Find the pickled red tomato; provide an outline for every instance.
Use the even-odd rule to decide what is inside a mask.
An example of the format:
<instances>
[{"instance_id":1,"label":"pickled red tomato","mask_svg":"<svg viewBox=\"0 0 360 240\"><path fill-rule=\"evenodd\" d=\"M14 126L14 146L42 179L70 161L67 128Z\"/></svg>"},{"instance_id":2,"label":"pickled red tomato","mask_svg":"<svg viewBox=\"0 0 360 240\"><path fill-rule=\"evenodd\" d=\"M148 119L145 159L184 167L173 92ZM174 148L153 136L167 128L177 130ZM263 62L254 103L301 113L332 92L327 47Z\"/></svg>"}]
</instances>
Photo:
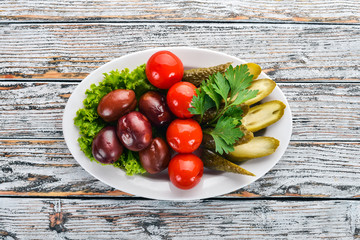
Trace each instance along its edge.
<instances>
[{"instance_id":1,"label":"pickled red tomato","mask_svg":"<svg viewBox=\"0 0 360 240\"><path fill-rule=\"evenodd\" d=\"M167 103L172 113L176 115L177 117L182 118L191 118L193 115L188 110L191 106L192 99L195 94L196 96L196 86L191 83L187 82L180 82L175 84L169 89L169 90L167 94Z\"/></svg>"},{"instance_id":2,"label":"pickled red tomato","mask_svg":"<svg viewBox=\"0 0 360 240\"><path fill-rule=\"evenodd\" d=\"M175 119L169 126L167 130L166 136L168 143L174 151L181 153L190 153L196 150L200 145L202 141L203 135L201 128L198 122L192 119Z\"/></svg>"},{"instance_id":3,"label":"pickled red tomato","mask_svg":"<svg viewBox=\"0 0 360 240\"><path fill-rule=\"evenodd\" d=\"M160 51L155 53L151 56L147 62L146 67L146 75L151 84L158 88L163 89L168 89L177 82L181 81L184 73L184 69L183 64L179 58L176 55L169 51Z\"/></svg>"},{"instance_id":4,"label":"pickled red tomato","mask_svg":"<svg viewBox=\"0 0 360 240\"><path fill-rule=\"evenodd\" d=\"M200 158L193 154L178 154L172 158L170 162L168 167L169 177L172 183L177 187L185 190L190 189L196 186L200 181L203 175L203 163Z\"/></svg>"}]
</instances>

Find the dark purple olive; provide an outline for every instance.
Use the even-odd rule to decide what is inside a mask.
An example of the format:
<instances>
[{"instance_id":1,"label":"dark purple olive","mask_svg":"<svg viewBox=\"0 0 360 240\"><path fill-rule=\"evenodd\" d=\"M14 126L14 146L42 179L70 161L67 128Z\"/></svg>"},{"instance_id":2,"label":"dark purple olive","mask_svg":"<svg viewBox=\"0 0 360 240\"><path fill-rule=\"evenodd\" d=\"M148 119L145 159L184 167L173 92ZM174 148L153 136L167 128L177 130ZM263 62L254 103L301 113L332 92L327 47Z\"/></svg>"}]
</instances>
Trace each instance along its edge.
<instances>
[{"instance_id":1,"label":"dark purple olive","mask_svg":"<svg viewBox=\"0 0 360 240\"><path fill-rule=\"evenodd\" d=\"M100 117L107 122L111 122L117 120L122 116L134 110L136 106L136 99L134 91L132 90L117 89L117 90L112 91L103 97L98 104L97 111Z\"/></svg>"},{"instance_id":2,"label":"dark purple olive","mask_svg":"<svg viewBox=\"0 0 360 240\"><path fill-rule=\"evenodd\" d=\"M164 140L158 137L154 139L153 139L149 146L143 150L139 152L140 161L145 170L151 174L155 174L160 172L167 168L171 158L170 152L168 146Z\"/></svg>"},{"instance_id":3,"label":"dark purple olive","mask_svg":"<svg viewBox=\"0 0 360 240\"><path fill-rule=\"evenodd\" d=\"M171 121L172 120L172 116L171 112L166 103L166 98L158 93L153 91L150 91L142 95L139 101L139 110L155 125L159 127L168 125Z\"/></svg>"},{"instance_id":4,"label":"dark purple olive","mask_svg":"<svg viewBox=\"0 0 360 240\"><path fill-rule=\"evenodd\" d=\"M117 129L117 134L123 146L133 151L140 151L146 148L150 144L152 137L152 131L151 124L145 116L139 112L134 111L129 113L118 120Z\"/></svg>"},{"instance_id":5,"label":"dark purple olive","mask_svg":"<svg viewBox=\"0 0 360 240\"><path fill-rule=\"evenodd\" d=\"M95 159L100 162L106 164L111 164L118 160L120 157L123 151L123 147L120 142L117 136L116 132L116 128L112 126L108 126L108 127L103 128L95 137L92 144L92 153Z\"/></svg>"}]
</instances>

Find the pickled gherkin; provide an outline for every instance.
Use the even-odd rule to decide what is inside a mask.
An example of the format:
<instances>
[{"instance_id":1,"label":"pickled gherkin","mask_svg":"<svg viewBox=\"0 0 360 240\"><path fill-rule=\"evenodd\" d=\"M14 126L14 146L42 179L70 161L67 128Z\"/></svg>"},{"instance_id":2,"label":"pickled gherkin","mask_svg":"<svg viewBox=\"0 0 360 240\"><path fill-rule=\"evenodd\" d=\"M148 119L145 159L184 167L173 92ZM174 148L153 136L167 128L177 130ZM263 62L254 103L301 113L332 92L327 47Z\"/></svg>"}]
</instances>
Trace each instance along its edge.
<instances>
[{"instance_id":1,"label":"pickled gherkin","mask_svg":"<svg viewBox=\"0 0 360 240\"><path fill-rule=\"evenodd\" d=\"M243 144L248 142L252 140L254 137L254 136L253 132L249 131L244 125L240 125L239 127L240 129L244 134L244 136L239 139L235 142L235 145Z\"/></svg>"},{"instance_id":2,"label":"pickled gherkin","mask_svg":"<svg viewBox=\"0 0 360 240\"><path fill-rule=\"evenodd\" d=\"M248 89L251 90L258 90L257 96L254 98L248 100L244 104L251 105L260 101L270 94L274 89L276 87L276 83L273 80L269 79L257 79L259 80L254 80L251 85Z\"/></svg>"},{"instance_id":3,"label":"pickled gherkin","mask_svg":"<svg viewBox=\"0 0 360 240\"><path fill-rule=\"evenodd\" d=\"M210 150L207 149L203 149L202 155L201 160L202 158L203 163L206 168L220 171L236 173L245 175L254 176L256 176L254 174L250 172L236 164L226 159Z\"/></svg>"},{"instance_id":4,"label":"pickled gherkin","mask_svg":"<svg viewBox=\"0 0 360 240\"><path fill-rule=\"evenodd\" d=\"M245 127L246 126L240 125L239 127L242 132L244 133L243 137L239 138L235 143L234 145L237 145L246 143L250 141L254 138L254 134ZM215 150L215 142L212 136L208 134L204 133L202 143L203 147L211 150Z\"/></svg>"},{"instance_id":5,"label":"pickled gherkin","mask_svg":"<svg viewBox=\"0 0 360 240\"><path fill-rule=\"evenodd\" d=\"M229 160L235 162L239 162L251 159L256 158L262 157L270 155L275 152L277 148L279 145L279 141L276 139L272 137L267 137L261 136L263 137L255 137L250 141L247 143L234 146L234 151L231 152L226 155Z\"/></svg>"},{"instance_id":6,"label":"pickled gherkin","mask_svg":"<svg viewBox=\"0 0 360 240\"><path fill-rule=\"evenodd\" d=\"M211 135L204 132L203 133L202 146L207 149L214 150L215 150L215 142L212 136Z\"/></svg>"},{"instance_id":7,"label":"pickled gherkin","mask_svg":"<svg viewBox=\"0 0 360 240\"><path fill-rule=\"evenodd\" d=\"M187 70L184 71L183 79L181 80L184 81L189 82L193 84L197 87L199 87L202 81L208 79L209 77L210 76L218 72L224 73L231 64L231 62L228 62L228 63L215 66L206 68L198 68Z\"/></svg>"},{"instance_id":8,"label":"pickled gherkin","mask_svg":"<svg viewBox=\"0 0 360 240\"><path fill-rule=\"evenodd\" d=\"M211 108L204 113L202 120L200 115L196 115L192 118L195 120L199 122L199 123L207 123L209 122L216 116L217 112L215 107L214 107L212 108ZM244 117L249 111L249 106L245 104L240 104L239 106L241 107L243 114L242 112L241 117ZM220 107L219 111L223 110L224 106L224 104L223 103ZM201 122L200 121L201 119Z\"/></svg>"},{"instance_id":9,"label":"pickled gherkin","mask_svg":"<svg viewBox=\"0 0 360 240\"><path fill-rule=\"evenodd\" d=\"M258 77L261 73L262 70L260 66L254 63L247 63L244 65L247 65L249 73L251 74L249 75L253 75L253 80L258 78Z\"/></svg>"},{"instance_id":10,"label":"pickled gherkin","mask_svg":"<svg viewBox=\"0 0 360 240\"><path fill-rule=\"evenodd\" d=\"M247 115L243 117L242 122L249 131L256 132L267 127L276 122L283 116L286 105L280 101L278 100L275 100L267 102L255 106L251 108L250 109Z\"/></svg>"}]
</instances>

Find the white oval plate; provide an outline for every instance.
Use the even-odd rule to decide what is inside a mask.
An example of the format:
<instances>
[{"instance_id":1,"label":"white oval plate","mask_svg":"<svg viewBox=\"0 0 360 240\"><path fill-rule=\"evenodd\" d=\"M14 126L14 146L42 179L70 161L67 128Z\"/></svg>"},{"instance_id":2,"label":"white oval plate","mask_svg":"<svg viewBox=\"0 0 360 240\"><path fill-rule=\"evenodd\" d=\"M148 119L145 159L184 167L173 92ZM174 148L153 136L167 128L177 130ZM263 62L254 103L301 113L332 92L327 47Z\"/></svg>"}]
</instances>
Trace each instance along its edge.
<instances>
[{"instance_id":1,"label":"white oval plate","mask_svg":"<svg viewBox=\"0 0 360 240\"><path fill-rule=\"evenodd\" d=\"M130 54L116 59L100 67L85 78L76 88L69 99L64 112L63 121L63 132L66 143L70 151L79 164L88 172L98 179L112 187L131 194L148 198L164 200L189 200L213 197L231 192L250 184L268 172L280 159L284 153L289 143L292 130L292 119L289 105L282 91L277 86L274 90L263 102L276 99L281 101L287 106L283 117L276 123L267 128L264 135L274 137L280 141L280 145L274 154L270 156L256 159L243 163L241 166L254 173L256 177L205 170L203 177L199 184L191 190L181 190L174 187L169 180L166 171L153 176L145 175L127 176L123 170L114 167L110 165L104 166L89 160L80 149L77 139L80 137L78 128L74 124L73 120L76 115L76 111L84 106L82 103L85 98L85 90L89 88L91 84L99 82L103 80L103 73L109 73L111 70L128 68L131 70L146 62L152 54L160 50L169 50L178 56L183 62L185 69L200 67L206 67L231 62L235 65L246 63L243 60L221 53L209 50L185 47L170 47L168 48L156 48ZM259 78L270 78L262 72Z\"/></svg>"}]
</instances>

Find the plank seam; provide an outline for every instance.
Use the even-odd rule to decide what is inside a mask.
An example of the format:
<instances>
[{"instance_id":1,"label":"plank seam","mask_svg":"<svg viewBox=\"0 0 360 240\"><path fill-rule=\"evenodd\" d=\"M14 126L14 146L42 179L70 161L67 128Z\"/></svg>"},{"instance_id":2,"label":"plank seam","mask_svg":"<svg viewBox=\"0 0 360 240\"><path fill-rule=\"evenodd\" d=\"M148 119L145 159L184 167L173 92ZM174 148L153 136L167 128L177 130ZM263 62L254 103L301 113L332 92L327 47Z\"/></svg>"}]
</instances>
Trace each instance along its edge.
<instances>
[{"instance_id":1,"label":"plank seam","mask_svg":"<svg viewBox=\"0 0 360 240\"><path fill-rule=\"evenodd\" d=\"M305 202L326 201L360 201L360 198L338 198L330 197L332 198L306 197L254 197L246 198L242 197L236 198L230 198L215 197L211 198L197 200L186 201L184 202L199 201L207 202L214 201L270 201L289 202L293 201L294 202ZM54 196L29 196L23 195L25 196L2 195L0 199L5 198L9 198L18 199L22 198L35 199L68 199L91 200L119 200L119 201L123 200L150 201L165 201L163 200L150 199L136 196L132 197L127 197L119 196L121 197L113 196L65 196L60 197Z\"/></svg>"},{"instance_id":2,"label":"plank seam","mask_svg":"<svg viewBox=\"0 0 360 240\"><path fill-rule=\"evenodd\" d=\"M186 20L182 21L176 20L173 21L169 20L110 20L112 21L107 20L101 21L103 20L90 20L58 21L52 21L42 20L40 21L0 21L0 25L6 25L15 24L22 25L20 24L35 25L42 25L65 24L150 24L148 23L166 24L215 24L213 23L220 24L256 24L261 25L265 24L288 25L322 25L330 26L328 25L335 26L360 26L360 23L343 23L321 22L300 22L290 21L286 22L284 21L280 22L272 21L245 21L235 20L231 21L225 20Z\"/></svg>"}]
</instances>

